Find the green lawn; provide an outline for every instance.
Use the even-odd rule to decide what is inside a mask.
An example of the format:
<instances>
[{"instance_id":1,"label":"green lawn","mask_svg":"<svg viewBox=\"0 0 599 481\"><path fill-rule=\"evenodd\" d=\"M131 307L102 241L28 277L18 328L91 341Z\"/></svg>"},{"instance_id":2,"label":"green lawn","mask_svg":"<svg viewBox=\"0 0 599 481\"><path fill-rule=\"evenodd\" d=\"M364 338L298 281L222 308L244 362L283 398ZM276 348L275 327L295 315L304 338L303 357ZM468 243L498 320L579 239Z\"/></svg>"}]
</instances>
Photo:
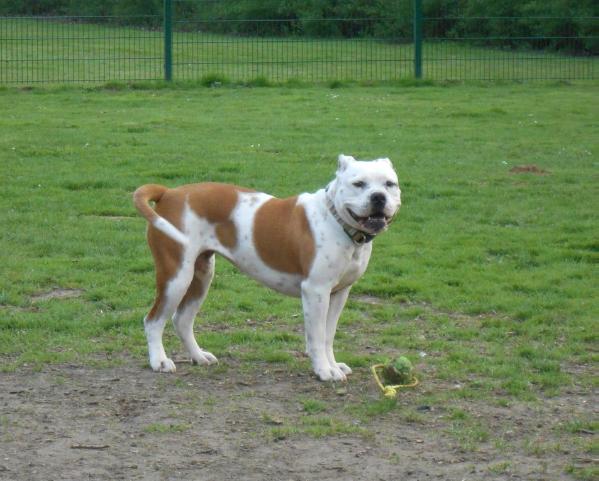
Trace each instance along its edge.
<instances>
[{"instance_id":1,"label":"green lawn","mask_svg":"<svg viewBox=\"0 0 599 481\"><path fill-rule=\"evenodd\" d=\"M197 80L214 74L233 82L246 82L263 77L271 82L302 81L312 82L345 81L386 81L413 78L413 46L407 38L405 43L390 43L367 39L337 39L327 40L296 37L284 38L259 38L216 35L203 32L175 32L173 36L173 78L180 80ZM154 80L163 78L163 41L162 32L133 28L53 21L49 19L0 18L0 84L22 84L78 82L83 83L98 83L123 80ZM572 57L537 51L504 50L478 47L461 42L424 42L423 55L423 78L435 80L528 79L592 79L598 76L598 60L592 57Z\"/></svg>"},{"instance_id":2,"label":"green lawn","mask_svg":"<svg viewBox=\"0 0 599 481\"><path fill-rule=\"evenodd\" d=\"M564 386L591 384L591 363L596 361L597 321L599 314L597 271L599 229L597 225L599 134L596 119L599 85L589 83L569 86L513 85L486 87L217 88L140 90L0 90L0 177L2 184L0 228L0 353L3 370L49 362L111 362L131 355L143 366L146 358L142 320L153 298L153 265L145 241L145 221L135 214L130 193L141 184L155 182L170 186L207 180L237 183L282 196L318 189L331 179L339 152L363 158L390 156L399 172L405 206L389 232L376 240L370 270L355 287L341 323L338 347L341 359L359 368L404 352L430 377L467 383L463 396L532 398L557 394ZM307 369L307 362L294 355L303 349L299 301L272 293L239 274L225 260L219 258L214 286L197 325L202 344L218 356L231 356L243 362L264 359L294 369ZM533 164L546 173L511 173L514 167ZM169 327L166 349L181 350ZM57 289L72 289L56 299Z\"/></svg>"}]
</instances>

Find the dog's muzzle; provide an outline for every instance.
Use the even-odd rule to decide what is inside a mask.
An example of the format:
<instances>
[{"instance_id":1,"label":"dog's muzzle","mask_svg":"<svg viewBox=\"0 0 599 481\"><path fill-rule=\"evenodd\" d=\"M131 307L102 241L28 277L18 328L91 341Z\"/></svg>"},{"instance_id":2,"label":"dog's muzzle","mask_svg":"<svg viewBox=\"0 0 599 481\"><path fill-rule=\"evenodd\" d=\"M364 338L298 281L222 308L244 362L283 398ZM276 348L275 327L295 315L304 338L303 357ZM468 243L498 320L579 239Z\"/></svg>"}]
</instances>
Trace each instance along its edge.
<instances>
[{"instance_id":1,"label":"dog's muzzle","mask_svg":"<svg viewBox=\"0 0 599 481\"><path fill-rule=\"evenodd\" d=\"M369 196L370 212L366 215L359 215L347 207L347 211L354 221L360 225L364 230L370 233L376 234L382 231L387 227L393 217L386 214L387 201L387 196L382 192L375 192Z\"/></svg>"}]
</instances>

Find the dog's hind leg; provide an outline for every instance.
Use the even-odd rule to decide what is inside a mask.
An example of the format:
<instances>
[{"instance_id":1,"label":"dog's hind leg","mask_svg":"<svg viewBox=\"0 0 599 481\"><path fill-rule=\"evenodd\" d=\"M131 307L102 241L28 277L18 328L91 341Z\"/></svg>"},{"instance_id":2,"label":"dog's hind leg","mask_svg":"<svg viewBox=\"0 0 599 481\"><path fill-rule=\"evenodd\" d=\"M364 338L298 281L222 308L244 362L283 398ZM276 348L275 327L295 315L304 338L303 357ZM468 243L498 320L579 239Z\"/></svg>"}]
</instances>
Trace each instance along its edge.
<instances>
[{"instance_id":1,"label":"dog's hind leg","mask_svg":"<svg viewBox=\"0 0 599 481\"><path fill-rule=\"evenodd\" d=\"M193 279L186 293L178 307L174 316L173 321L177 333L191 357L193 364L211 364L217 362L216 357L209 352L200 348L195 338L193 330L193 326L195 318L206 296L214 275L215 255L211 252L207 252L200 255L195 262L195 270Z\"/></svg>"},{"instance_id":2,"label":"dog's hind leg","mask_svg":"<svg viewBox=\"0 0 599 481\"><path fill-rule=\"evenodd\" d=\"M185 262L183 248L151 226L148 231L148 239L156 264L157 295L153 306L149 313L144 320L145 332L148 344L149 361L153 370L159 372L174 372L176 368L174 362L167 357L162 341L162 337L166 321L172 317L186 293L194 276L194 262Z\"/></svg>"}]
</instances>

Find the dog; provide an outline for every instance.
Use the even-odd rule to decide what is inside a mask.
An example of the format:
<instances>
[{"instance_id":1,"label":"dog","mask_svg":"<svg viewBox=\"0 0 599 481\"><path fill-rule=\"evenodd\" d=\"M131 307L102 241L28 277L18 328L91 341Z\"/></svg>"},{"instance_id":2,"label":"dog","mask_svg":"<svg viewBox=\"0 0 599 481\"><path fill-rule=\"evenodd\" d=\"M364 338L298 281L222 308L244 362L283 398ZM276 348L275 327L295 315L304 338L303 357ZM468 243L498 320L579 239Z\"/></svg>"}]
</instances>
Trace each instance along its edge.
<instances>
[{"instance_id":1,"label":"dog","mask_svg":"<svg viewBox=\"0 0 599 481\"><path fill-rule=\"evenodd\" d=\"M148 222L147 239L155 262L156 276L156 299L144 322L151 368L158 372L175 372L176 365L165 353L161 337L167 320L172 317L177 333L195 364L210 364L218 362L214 355L199 347L193 333L194 319L205 299L213 277L216 253L227 259L252 278L284 294L301 297L304 317L306 349L316 376L323 381L344 381L352 371L346 364L335 361L333 343L338 321L351 287L365 272L371 255L373 239L387 229L401 206L401 193L396 172L388 158L363 162L342 154L338 158L336 177L324 189L284 199L229 184L207 183L185 185L172 189L154 184L143 185L133 194L135 207Z\"/></svg>"}]
</instances>

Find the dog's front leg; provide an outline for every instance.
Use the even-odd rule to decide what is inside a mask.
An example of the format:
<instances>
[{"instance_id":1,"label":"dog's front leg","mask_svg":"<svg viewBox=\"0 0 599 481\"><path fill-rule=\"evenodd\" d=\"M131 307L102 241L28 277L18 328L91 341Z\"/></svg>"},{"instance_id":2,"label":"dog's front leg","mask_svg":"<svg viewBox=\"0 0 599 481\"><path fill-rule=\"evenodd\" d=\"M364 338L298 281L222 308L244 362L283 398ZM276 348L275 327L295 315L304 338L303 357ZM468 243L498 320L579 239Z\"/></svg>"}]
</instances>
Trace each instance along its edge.
<instances>
[{"instance_id":1,"label":"dog's front leg","mask_svg":"<svg viewBox=\"0 0 599 481\"><path fill-rule=\"evenodd\" d=\"M325 288L321 285L315 285L306 280L302 284L302 299L306 336L307 352L312 362L313 370L321 381L345 381L346 377L342 370L336 365L331 365L327 355L327 315L329 310L330 296L330 288Z\"/></svg>"},{"instance_id":2,"label":"dog's front leg","mask_svg":"<svg viewBox=\"0 0 599 481\"><path fill-rule=\"evenodd\" d=\"M351 368L344 363L338 363L335 358L334 354L333 345L337 327L338 321L345 305L350 291L351 286L350 286L331 294L326 324L326 352L330 364L339 368L346 376L352 373Z\"/></svg>"}]
</instances>

